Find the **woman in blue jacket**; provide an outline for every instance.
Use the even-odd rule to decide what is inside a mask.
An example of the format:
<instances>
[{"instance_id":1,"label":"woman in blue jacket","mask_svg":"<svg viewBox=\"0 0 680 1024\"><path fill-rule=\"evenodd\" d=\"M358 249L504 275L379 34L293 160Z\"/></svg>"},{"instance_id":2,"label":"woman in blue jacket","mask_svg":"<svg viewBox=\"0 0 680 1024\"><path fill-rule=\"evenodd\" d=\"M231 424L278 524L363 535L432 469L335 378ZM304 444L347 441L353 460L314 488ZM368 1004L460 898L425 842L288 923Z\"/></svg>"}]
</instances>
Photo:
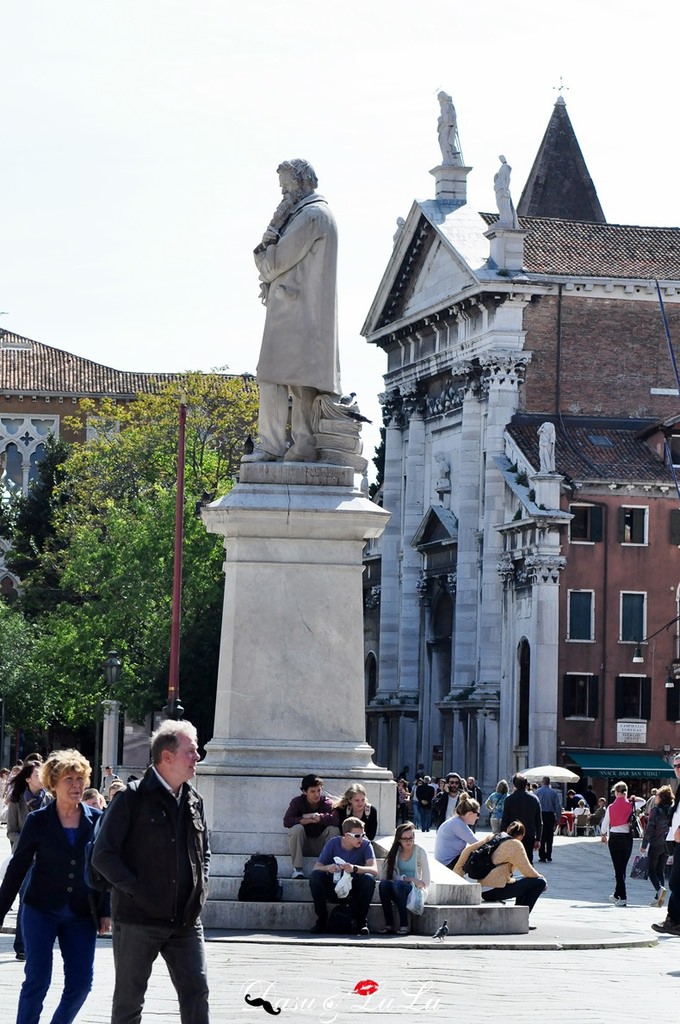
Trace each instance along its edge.
<instances>
[{"instance_id":1,"label":"woman in blue jacket","mask_svg":"<svg viewBox=\"0 0 680 1024\"><path fill-rule=\"evenodd\" d=\"M28 815L0 889L0 925L11 907L26 874L31 871L23 902L23 931L26 954L25 977L19 997L17 1024L38 1024L44 1000L51 981L54 942L58 941L64 964L64 987L60 1002L52 1017L52 1024L71 1024L91 990L96 936L111 929L108 895L95 893L87 887L84 874L86 848L101 812L81 803L83 792L90 779L90 764L77 750L62 750L51 753L41 770L42 784L55 798L48 805Z\"/></svg>"}]
</instances>

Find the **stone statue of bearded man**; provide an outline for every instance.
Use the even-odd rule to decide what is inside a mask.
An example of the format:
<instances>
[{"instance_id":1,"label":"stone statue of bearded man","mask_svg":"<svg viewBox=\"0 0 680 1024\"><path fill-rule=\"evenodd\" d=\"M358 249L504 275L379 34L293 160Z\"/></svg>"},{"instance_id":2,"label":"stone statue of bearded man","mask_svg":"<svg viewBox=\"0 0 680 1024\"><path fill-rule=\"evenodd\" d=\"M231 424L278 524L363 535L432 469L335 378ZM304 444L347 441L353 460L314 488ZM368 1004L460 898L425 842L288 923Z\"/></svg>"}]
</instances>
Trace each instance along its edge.
<instances>
[{"instance_id":1,"label":"stone statue of bearded man","mask_svg":"<svg viewBox=\"0 0 680 1024\"><path fill-rule=\"evenodd\" d=\"M305 462L317 461L317 449L312 428L312 408L315 398L322 393L335 396L341 394L337 334L337 231L335 221L325 199L315 191L318 181L312 166L306 160L294 159L283 163L277 168L283 198L254 253L262 287L261 296L267 310L257 373L260 394L259 441L253 453L244 457L244 461L266 462L279 460ZM286 451L289 396L292 396L291 425L292 446Z\"/></svg>"}]
</instances>

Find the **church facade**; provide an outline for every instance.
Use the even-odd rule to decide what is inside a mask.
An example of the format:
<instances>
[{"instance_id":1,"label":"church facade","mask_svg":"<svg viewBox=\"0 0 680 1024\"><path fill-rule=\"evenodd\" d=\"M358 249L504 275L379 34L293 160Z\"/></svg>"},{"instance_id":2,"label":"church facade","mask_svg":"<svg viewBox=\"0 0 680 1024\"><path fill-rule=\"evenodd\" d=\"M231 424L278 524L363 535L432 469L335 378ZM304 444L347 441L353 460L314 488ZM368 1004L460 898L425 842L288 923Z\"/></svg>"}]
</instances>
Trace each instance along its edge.
<instances>
[{"instance_id":1,"label":"church facade","mask_svg":"<svg viewBox=\"0 0 680 1024\"><path fill-rule=\"evenodd\" d=\"M674 462L680 463L678 387L664 332L662 306L672 335L680 338L680 230L607 224L563 101L559 99L515 213L505 158L496 177L497 215L473 211L466 202L467 167L455 158L434 169L435 199L412 203L363 329L367 341L384 349L387 365L382 406L386 430L383 505L393 516L378 546L366 552L365 639L368 735L380 764L473 774L487 794L499 778L532 765L561 762L595 781L620 776L639 780L638 792L668 775L668 754L678 746L679 686L674 681L680 603L680 559Z\"/></svg>"}]
</instances>

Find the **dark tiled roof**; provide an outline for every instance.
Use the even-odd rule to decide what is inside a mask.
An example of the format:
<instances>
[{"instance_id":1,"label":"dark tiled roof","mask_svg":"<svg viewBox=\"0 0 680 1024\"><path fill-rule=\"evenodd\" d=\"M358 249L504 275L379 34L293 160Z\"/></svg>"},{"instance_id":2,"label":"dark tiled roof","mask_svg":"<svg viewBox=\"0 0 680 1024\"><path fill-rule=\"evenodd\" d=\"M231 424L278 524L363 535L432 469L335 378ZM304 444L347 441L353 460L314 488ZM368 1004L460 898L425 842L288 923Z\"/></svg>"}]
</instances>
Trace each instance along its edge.
<instances>
[{"instance_id":1,"label":"dark tiled roof","mask_svg":"<svg viewBox=\"0 0 680 1024\"><path fill-rule=\"evenodd\" d=\"M629 420L564 416L560 417L523 414L516 414L507 426L507 431L537 471L540 465L537 429L542 422L549 421L554 424L556 432L555 460L556 471L577 482L599 481L673 484L671 474L662 461L642 438L640 432L650 427L653 421L636 419Z\"/></svg>"},{"instance_id":2,"label":"dark tiled roof","mask_svg":"<svg viewBox=\"0 0 680 1024\"><path fill-rule=\"evenodd\" d=\"M0 394L57 395L100 397L132 397L140 393L156 393L161 384L178 379L179 374L139 373L121 371L6 331L0 337Z\"/></svg>"},{"instance_id":3,"label":"dark tiled roof","mask_svg":"<svg viewBox=\"0 0 680 1024\"><path fill-rule=\"evenodd\" d=\"M549 123L517 207L519 216L546 217L605 223L605 218L569 117L564 99L560 95L553 109Z\"/></svg>"},{"instance_id":4,"label":"dark tiled roof","mask_svg":"<svg viewBox=\"0 0 680 1024\"><path fill-rule=\"evenodd\" d=\"M572 276L628 278L647 280L655 278L662 280L680 280L680 229L671 227L654 227L608 224L545 218L519 217L520 224L526 231L524 269L529 273ZM498 214L481 213L482 218L490 225L498 220Z\"/></svg>"}]
</instances>

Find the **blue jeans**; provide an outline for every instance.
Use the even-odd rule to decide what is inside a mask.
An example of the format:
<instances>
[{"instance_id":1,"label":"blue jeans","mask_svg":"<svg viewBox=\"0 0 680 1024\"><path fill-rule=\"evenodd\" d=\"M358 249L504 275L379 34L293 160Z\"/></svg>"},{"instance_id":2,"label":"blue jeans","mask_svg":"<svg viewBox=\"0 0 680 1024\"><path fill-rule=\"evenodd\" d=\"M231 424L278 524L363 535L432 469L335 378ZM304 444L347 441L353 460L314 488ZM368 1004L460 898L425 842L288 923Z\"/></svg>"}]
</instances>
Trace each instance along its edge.
<instances>
[{"instance_id":1,"label":"blue jeans","mask_svg":"<svg viewBox=\"0 0 680 1024\"><path fill-rule=\"evenodd\" d=\"M546 882L544 878L523 877L500 888L492 888L483 892L481 899L485 902L503 901L509 899L515 899L516 906L527 906L531 910L546 886Z\"/></svg>"},{"instance_id":2,"label":"blue jeans","mask_svg":"<svg viewBox=\"0 0 680 1024\"><path fill-rule=\"evenodd\" d=\"M179 1000L180 1017L182 1024L209 1024L208 986L203 929L199 919L194 926L174 929L171 925L155 924L134 924L113 921L113 950L116 976L112 1008L111 1024L140 1024L144 999L153 964L159 954L163 957Z\"/></svg>"},{"instance_id":3,"label":"blue jeans","mask_svg":"<svg viewBox=\"0 0 680 1024\"><path fill-rule=\"evenodd\" d=\"M14 943L13 946L16 954L25 954L22 926L23 910L23 901L24 895L30 881L31 876L31 872L29 869L19 890L19 904L17 912Z\"/></svg>"},{"instance_id":4,"label":"blue jeans","mask_svg":"<svg viewBox=\"0 0 680 1024\"><path fill-rule=\"evenodd\" d=\"M408 915L406 904L412 886L410 882L394 879L396 880L381 880L379 884L379 895L385 919L386 927L391 928L393 924L392 901L396 904L398 910L400 927L408 927Z\"/></svg>"},{"instance_id":5,"label":"blue jeans","mask_svg":"<svg viewBox=\"0 0 680 1024\"><path fill-rule=\"evenodd\" d=\"M431 807L426 807L420 804L419 808L420 826L421 831L425 832L431 830L431 822L432 814Z\"/></svg>"},{"instance_id":6,"label":"blue jeans","mask_svg":"<svg viewBox=\"0 0 680 1024\"><path fill-rule=\"evenodd\" d=\"M51 983L54 942L58 941L63 960L64 986L60 1002L51 1019L51 1024L71 1024L85 1001L92 985L96 932L91 916L77 916L67 907L54 911L41 911L30 905L23 903L23 936L26 955L25 978L20 991L16 1024L38 1024L45 996Z\"/></svg>"}]
</instances>

